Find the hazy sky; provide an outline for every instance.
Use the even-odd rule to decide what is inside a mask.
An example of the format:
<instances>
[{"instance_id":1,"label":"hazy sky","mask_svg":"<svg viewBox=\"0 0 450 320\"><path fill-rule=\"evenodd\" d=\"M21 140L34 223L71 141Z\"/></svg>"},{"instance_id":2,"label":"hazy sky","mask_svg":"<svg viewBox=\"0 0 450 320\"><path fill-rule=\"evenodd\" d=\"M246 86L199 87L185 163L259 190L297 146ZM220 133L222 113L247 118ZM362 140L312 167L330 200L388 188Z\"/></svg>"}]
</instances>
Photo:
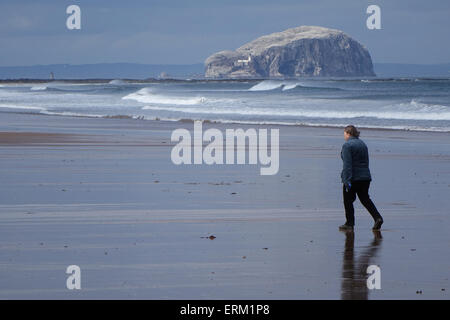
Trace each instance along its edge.
<instances>
[{"instance_id":1,"label":"hazy sky","mask_svg":"<svg viewBox=\"0 0 450 320\"><path fill-rule=\"evenodd\" d=\"M316 25L340 29L360 42L368 48L374 62L419 63L450 63L450 0L444 0L230 0L46 0L0 0L0 66L65 63L76 64L110 62L127 62L157 64L185 64L202 62L212 53L223 50L234 49L251 40L262 35L302 25ZM368 30L366 26L366 9L371 3L381 6L382 30ZM81 7L81 30L67 30L66 25L66 9L71 3Z\"/></svg>"}]
</instances>

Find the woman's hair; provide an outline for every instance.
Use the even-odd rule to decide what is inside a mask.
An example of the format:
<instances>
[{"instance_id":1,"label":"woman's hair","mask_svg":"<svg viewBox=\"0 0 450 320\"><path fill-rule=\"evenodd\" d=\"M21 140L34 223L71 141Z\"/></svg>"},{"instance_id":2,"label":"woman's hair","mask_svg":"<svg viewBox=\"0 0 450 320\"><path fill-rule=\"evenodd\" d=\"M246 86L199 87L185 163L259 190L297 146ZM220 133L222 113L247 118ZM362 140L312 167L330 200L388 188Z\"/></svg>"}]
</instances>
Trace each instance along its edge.
<instances>
[{"instance_id":1,"label":"woman's hair","mask_svg":"<svg viewBox=\"0 0 450 320\"><path fill-rule=\"evenodd\" d=\"M354 137L358 138L360 134L360 133L355 126L351 125L347 125L349 126L345 127L344 132L348 133L349 134Z\"/></svg>"}]
</instances>

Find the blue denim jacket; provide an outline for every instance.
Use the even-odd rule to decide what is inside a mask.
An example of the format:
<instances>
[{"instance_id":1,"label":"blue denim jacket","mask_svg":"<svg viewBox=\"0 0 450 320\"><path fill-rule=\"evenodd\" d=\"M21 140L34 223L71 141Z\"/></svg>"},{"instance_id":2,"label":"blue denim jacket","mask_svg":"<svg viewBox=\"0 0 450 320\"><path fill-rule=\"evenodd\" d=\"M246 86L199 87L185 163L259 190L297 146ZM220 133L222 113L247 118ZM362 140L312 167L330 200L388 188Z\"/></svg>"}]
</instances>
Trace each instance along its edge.
<instances>
[{"instance_id":1,"label":"blue denim jacket","mask_svg":"<svg viewBox=\"0 0 450 320\"><path fill-rule=\"evenodd\" d=\"M360 139L355 137L351 137L343 144L341 152L341 158L343 161L343 169L341 175L342 183L347 185L353 181L371 181L371 176L369 168L369 160L368 149L365 143Z\"/></svg>"}]
</instances>

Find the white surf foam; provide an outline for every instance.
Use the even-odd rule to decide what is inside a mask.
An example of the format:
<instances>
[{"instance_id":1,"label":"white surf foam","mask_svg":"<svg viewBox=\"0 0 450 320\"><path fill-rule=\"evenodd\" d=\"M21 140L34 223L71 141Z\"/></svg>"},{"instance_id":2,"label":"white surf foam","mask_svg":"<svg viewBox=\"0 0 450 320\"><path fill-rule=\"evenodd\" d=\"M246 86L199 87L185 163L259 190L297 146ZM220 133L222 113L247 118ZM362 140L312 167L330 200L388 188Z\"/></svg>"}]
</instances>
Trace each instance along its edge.
<instances>
[{"instance_id":1,"label":"white surf foam","mask_svg":"<svg viewBox=\"0 0 450 320\"><path fill-rule=\"evenodd\" d=\"M48 89L48 87L46 86L34 86L29 89L32 91L43 91Z\"/></svg>"},{"instance_id":2,"label":"white surf foam","mask_svg":"<svg viewBox=\"0 0 450 320\"><path fill-rule=\"evenodd\" d=\"M326 85L317 81L307 81L309 82L301 81L303 82L288 80L283 81L277 80L265 80L261 82L248 89L248 91L269 91L281 88L282 92L283 91L291 90L299 87L314 89L325 89L342 90L341 88L337 88L333 86Z\"/></svg>"},{"instance_id":3,"label":"white surf foam","mask_svg":"<svg viewBox=\"0 0 450 320\"><path fill-rule=\"evenodd\" d=\"M301 86L300 83L296 83L292 84L285 84L282 89L282 91L286 91L288 90L295 89L297 87Z\"/></svg>"},{"instance_id":4,"label":"white surf foam","mask_svg":"<svg viewBox=\"0 0 450 320\"><path fill-rule=\"evenodd\" d=\"M99 114L78 113L74 112L63 111L59 112L55 111L50 111L44 110L40 113L42 114L51 115L62 116L79 117L96 118L100 118L105 117L105 115Z\"/></svg>"},{"instance_id":5,"label":"white surf foam","mask_svg":"<svg viewBox=\"0 0 450 320\"><path fill-rule=\"evenodd\" d=\"M165 111L181 113L202 114L226 114L248 116L256 116L277 117L281 116L290 117L323 118L341 119L364 118L393 119L391 120L450 120L450 107L439 105L430 105L412 100L410 103L406 103L384 106L375 111L363 110L335 110L325 109L299 108L293 109L289 108L281 109L250 107L233 108L215 107L208 106L200 107L153 106L143 106L143 110Z\"/></svg>"},{"instance_id":6,"label":"white surf foam","mask_svg":"<svg viewBox=\"0 0 450 320\"><path fill-rule=\"evenodd\" d=\"M120 79L115 79L110 81L109 80L109 84L116 85L120 85L125 84L125 81L124 81Z\"/></svg>"},{"instance_id":7,"label":"white surf foam","mask_svg":"<svg viewBox=\"0 0 450 320\"><path fill-rule=\"evenodd\" d=\"M265 80L255 85L248 89L250 91L267 91L276 89L281 87L284 85L283 82L269 80Z\"/></svg>"},{"instance_id":8,"label":"white surf foam","mask_svg":"<svg viewBox=\"0 0 450 320\"><path fill-rule=\"evenodd\" d=\"M206 102L206 97L185 97L171 96L156 94L152 92L151 88L144 88L135 92L123 97L122 99L127 100L133 100L144 103L152 104L175 105L194 105L201 104Z\"/></svg>"},{"instance_id":9,"label":"white surf foam","mask_svg":"<svg viewBox=\"0 0 450 320\"><path fill-rule=\"evenodd\" d=\"M47 109L42 107L28 106L10 105L0 105L0 108L10 109L27 110L43 111L46 111Z\"/></svg>"},{"instance_id":10,"label":"white surf foam","mask_svg":"<svg viewBox=\"0 0 450 320\"><path fill-rule=\"evenodd\" d=\"M317 123L294 121L296 122L278 121L270 121L239 120L225 119L219 118L215 119L207 118L184 118L162 117L151 117L143 116L138 119L164 121L172 121L170 122L179 121L207 121L215 123L228 124L260 125L269 125L292 126L324 127L339 128L345 127L348 123L329 123L325 122ZM450 127L426 127L416 126L386 125L382 126L361 124L355 123L358 128L377 129L381 129L411 131L440 132L450 132Z\"/></svg>"}]
</instances>

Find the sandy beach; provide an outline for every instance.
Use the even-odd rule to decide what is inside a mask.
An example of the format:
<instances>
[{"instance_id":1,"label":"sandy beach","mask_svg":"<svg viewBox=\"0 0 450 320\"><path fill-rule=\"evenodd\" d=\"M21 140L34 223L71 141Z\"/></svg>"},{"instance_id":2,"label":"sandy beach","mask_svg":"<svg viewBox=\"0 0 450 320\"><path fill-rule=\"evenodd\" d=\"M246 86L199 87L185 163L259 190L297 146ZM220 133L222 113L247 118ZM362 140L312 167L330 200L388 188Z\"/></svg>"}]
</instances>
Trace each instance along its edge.
<instances>
[{"instance_id":1,"label":"sandy beach","mask_svg":"<svg viewBox=\"0 0 450 320\"><path fill-rule=\"evenodd\" d=\"M370 195L386 220L380 233L372 233L372 218L356 200L356 227L353 235L339 232L337 227L345 221L340 177L343 136L341 128L289 126L259 126L280 129L280 167L277 175L261 176L257 165L174 165L170 160L172 131L178 128L193 129L193 122L128 120L7 113L1 113L0 123L0 299L449 299L450 257L448 253L450 240L450 137L449 133L362 129L361 137L370 148L372 180ZM365 271L368 265L379 265L381 272L381 289L367 290ZM81 290L68 290L66 269L70 264L81 267ZM250 128L244 125L205 123L204 128Z\"/></svg>"}]
</instances>

